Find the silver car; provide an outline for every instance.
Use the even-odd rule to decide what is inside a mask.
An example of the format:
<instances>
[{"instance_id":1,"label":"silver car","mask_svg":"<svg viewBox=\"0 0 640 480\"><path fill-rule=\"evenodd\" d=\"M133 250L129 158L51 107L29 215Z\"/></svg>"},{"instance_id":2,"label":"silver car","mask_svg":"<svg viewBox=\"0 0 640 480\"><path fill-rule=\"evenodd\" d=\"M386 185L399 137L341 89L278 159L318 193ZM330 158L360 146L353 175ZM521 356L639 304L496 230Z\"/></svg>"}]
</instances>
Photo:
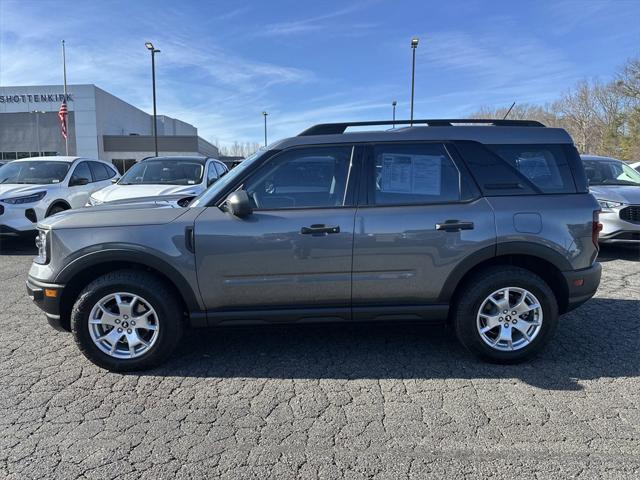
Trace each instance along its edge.
<instances>
[{"instance_id":1,"label":"silver car","mask_svg":"<svg viewBox=\"0 0 640 480\"><path fill-rule=\"evenodd\" d=\"M613 158L589 155L581 155L589 183L590 190L600 204L601 208L600 220L603 226L599 239L601 243L631 243L640 244L640 174L624 162Z\"/></svg>"}]
</instances>

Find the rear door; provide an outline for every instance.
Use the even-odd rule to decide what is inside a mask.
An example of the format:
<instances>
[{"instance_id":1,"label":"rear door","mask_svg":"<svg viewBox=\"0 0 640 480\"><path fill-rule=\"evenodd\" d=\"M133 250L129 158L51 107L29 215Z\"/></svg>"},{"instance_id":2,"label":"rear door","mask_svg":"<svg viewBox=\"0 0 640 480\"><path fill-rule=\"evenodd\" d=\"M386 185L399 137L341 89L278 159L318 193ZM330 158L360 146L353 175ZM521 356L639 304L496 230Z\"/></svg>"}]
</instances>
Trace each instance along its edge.
<instances>
[{"instance_id":1,"label":"rear door","mask_svg":"<svg viewBox=\"0 0 640 480\"><path fill-rule=\"evenodd\" d=\"M292 148L275 155L232 188L246 190L253 202L254 211L245 218L239 218L223 211L217 206L208 206L195 222L195 246L198 281L211 323L237 318L246 320L295 321L304 318L350 318L352 249L355 212L353 189L354 147L349 145Z\"/></svg>"},{"instance_id":2,"label":"rear door","mask_svg":"<svg viewBox=\"0 0 640 480\"><path fill-rule=\"evenodd\" d=\"M90 167L93 177L93 182L91 186L91 193L106 187L112 184L111 179L116 176L116 172L105 164L100 162L90 161Z\"/></svg>"},{"instance_id":3,"label":"rear door","mask_svg":"<svg viewBox=\"0 0 640 480\"><path fill-rule=\"evenodd\" d=\"M365 200L358 209L355 222L353 277L353 310L355 319L382 316L401 318L406 311L409 318L430 313L422 307L447 302L446 283L456 268L473 254L476 258L493 255L495 247L495 224L493 210L485 199L480 197L477 189L461 162L454 160L453 151L443 143L417 142L413 143L379 143L369 147L365 163L368 173L363 193Z\"/></svg>"}]
</instances>

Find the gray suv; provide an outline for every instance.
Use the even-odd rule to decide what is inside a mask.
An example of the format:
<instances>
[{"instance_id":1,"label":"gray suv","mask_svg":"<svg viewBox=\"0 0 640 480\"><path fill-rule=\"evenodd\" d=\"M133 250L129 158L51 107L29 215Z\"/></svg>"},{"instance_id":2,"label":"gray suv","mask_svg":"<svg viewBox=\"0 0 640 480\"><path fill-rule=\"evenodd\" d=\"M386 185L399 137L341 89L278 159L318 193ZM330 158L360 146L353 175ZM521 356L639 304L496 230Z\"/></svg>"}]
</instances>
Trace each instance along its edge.
<instances>
[{"instance_id":1,"label":"gray suv","mask_svg":"<svg viewBox=\"0 0 640 480\"><path fill-rule=\"evenodd\" d=\"M535 121L467 120L417 120L410 126L377 131L373 128L390 122L364 122L315 125L297 136L280 141L250 157L191 202L164 202L160 199L130 204L106 205L66 212L39 222L38 253L28 275L27 290L53 327L72 332L79 348L95 364L114 371L145 369L162 363L177 346L184 328L255 324L382 321L392 324L404 321L448 322L466 347L488 361L517 362L539 350L552 336L560 316L594 296L602 270L597 262L600 205L589 192L583 165L569 135L563 129L547 128ZM345 131L363 125L371 131Z\"/></svg>"}]
</instances>

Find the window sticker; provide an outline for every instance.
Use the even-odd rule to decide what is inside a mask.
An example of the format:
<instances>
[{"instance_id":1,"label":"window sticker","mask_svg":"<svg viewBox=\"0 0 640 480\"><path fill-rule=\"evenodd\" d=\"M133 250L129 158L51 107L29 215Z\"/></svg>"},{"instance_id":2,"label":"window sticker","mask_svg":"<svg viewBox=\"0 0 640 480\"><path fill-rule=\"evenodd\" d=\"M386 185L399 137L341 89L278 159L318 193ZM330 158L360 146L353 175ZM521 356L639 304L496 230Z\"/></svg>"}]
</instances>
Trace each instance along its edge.
<instances>
[{"instance_id":1,"label":"window sticker","mask_svg":"<svg viewBox=\"0 0 640 480\"><path fill-rule=\"evenodd\" d=\"M441 191L442 157L438 155L410 155L386 153L382 155L381 190L387 193L398 193L432 195L440 195Z\"/></svg>"}]
</instances>

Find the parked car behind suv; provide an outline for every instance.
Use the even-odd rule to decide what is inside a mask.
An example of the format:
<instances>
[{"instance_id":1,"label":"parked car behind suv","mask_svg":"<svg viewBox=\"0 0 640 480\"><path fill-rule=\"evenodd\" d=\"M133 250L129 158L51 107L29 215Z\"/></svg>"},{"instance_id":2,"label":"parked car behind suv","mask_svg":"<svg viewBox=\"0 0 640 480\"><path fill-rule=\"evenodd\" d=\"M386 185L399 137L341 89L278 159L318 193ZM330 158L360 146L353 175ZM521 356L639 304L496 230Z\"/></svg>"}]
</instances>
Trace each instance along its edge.
<instances>
[{"instance_id":1,"label":"parked car behind suv","mask_svg":"<svg viewBox=\"0 0 640 480\"><path fill-rule=\"evenodd\" d=\"M72 331L79 348L95 364L116 371L150 368L168 358L186 327L281 323L383 321L393 324L402 321L451 322L460 341L475 354L494 361L515 362L530 356L550 340L560 315L588 300L597 290L602 269L596 261L599 205L589 191L582 163L567 132L528 121L472 120L419 120L413 126L385 131L345 132L350 126L378 126L386 122L327 124L314 126L297 136L280 141L243 162L184 208L164 208L159 202L106 206L63 213L39 223L38 253L27 278L27 290L55 328Z\"/></svg>"},{"instance_id":2,"label":"parked car behind suv","mask_svg":"<svg viewBox=\"0 0 640 480\"><path fill-rule=\"evenodd\" d=\"M119 173L110 163L86 158L62 156L42 156L11 161L0 168L0 233L19 234L36 230L36 222L54 214L68 209L81 207L85 205L91 193L108 185Z\"/></svg>"},{"instance_id":3,"label":"parked car behind suv","mask_svg":"<svg viewBox=\"0 0 640 480\"><path fill-rule=\"evenodd\" d=\"M177 157L168 156L166 157L152 157L144 159L129 169L116 184L104 188L92 194L89 200L89 205L97 205L107 202L148 197L174 195L197 196L221 177L227 173L228 169L224 163L215 159L195 156Z\"/></svg>"},{"instance_id":4,"label":"parked car behind suv","mask_svg":"<svg viewBox=\"0 0 640 480\"><path fill-rule=\"evenodd\" d=\"M599 239L601 243L617 243L640 244L640 174L624 162L613 158L590 155L581 155L583 161L591 192L599 202L601 207L600 219L603 226Z\"/></svg>"}]
</instances>

